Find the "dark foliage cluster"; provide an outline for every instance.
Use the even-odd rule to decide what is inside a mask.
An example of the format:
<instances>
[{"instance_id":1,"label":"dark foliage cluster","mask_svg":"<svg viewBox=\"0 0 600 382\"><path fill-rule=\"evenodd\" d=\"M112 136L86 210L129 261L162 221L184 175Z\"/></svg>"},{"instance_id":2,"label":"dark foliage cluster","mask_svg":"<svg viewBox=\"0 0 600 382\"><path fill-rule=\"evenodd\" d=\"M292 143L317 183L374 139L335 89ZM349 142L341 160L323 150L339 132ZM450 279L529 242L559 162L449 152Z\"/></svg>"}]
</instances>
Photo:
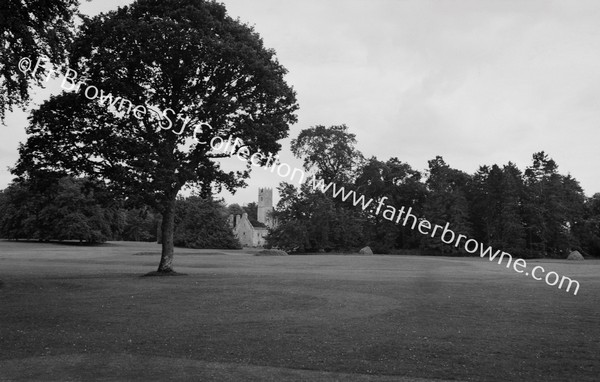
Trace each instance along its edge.
<instances>
[{"instance_id":1,"label":"dark foliage cluster","mask_svg":"<svg viewBox=\"0 0 600 382\"><path fill-rule=\"evenodd\" d=\"M227 222L228 211L221 202L201 198L196 196L193 196L186 199L181 198L177 200L175 211L175 225L174 242L176 246L192 248L211 248L234 249L242 248L240 244L233 234L233 233Z\"/></svg>"},{"instance_id":2,"label":"dark foliage cluster","mask_svg":"<svg viewBox=\"0 0 600 382\"><path fill-rule=\"evenodd\" d=\"M85 180L64 177L55 181L43 180L31 181L22 181L14 183L0 193L0 237L11 239L36 239L42 241L59 240L76 240L92 243L103 242L111 239L125 228L126 218L120 210L110 207L106 208L102 207L99 201L103 197L90 190L86 190L87 184Z\"/></svg>"},{"instance_id":3,"label":"dark foliage cluster","mask_svg":"<svg viewBox=\"0 0 600 382\"><path fill-rule=\"evenodd\" d=\"M247 213L249 222L255 227L261 227L266 228L267 226L263 223L258 221L258 206L256 202L251 202L244 206L240 206L239 204L235 203L228 206L228 213L231 215L242 215L243 213Z\"/></svg>"},{"instance_id":4,"label":"dark foliage cluster","mask_svg":"<svg viewBox=\"0 0 600 382\"><path fill-rule=\"evenodd\" d=\"M132 241L159 241L160 235L161 215L146 208L124 208L125 202L115 202L107 191L97 184L92 184L89 180L65 177L55 180L32 180L15 182L0 192L0 237L15 240L24 239L46 241L77 241L91 243L99 243L109 240ZM177 199L176 205L174 245L192 248L238 248L239 244L227 224L227 210L220 202L194 197Z\"/></svg>"},{"instance_id":5,"label":"dark foliage cluster","mask_svg":"<svg viewBox=\"0 0 600 382\"><path fill-rule=\"evenodd\" d=\"M469 174L451 167L439 156L428 162L428 170L422 173L396 158L383 161L373 157L366 161L354 147L356 140L346 126L318 127L303 130L292 144L293 153L304 160L305 168L314 172L319 178L373 200L372 207L385 198L385 203L393 206L411 208L414 215L428 219L433 224L444 226L448 222L453 231L521 257L565 257L569 251L577 249L585 255L600 256L600 193L586 198L577 180L569 175L560 174L556 163L543 152L534 153L531 165L523 172L514 164L481 166L475 174ZM299 187L284 182L279 186L280 200L275 216L281 224L268 236L268 245L291 250L303 251L354 250L368 244L377 253L389 253L400 250L413 249L429 254L462 255L461 249L444 243L437 237L432 238L388 219L368 208L364 211L349 200L344 201L315 189L308 182Z\"/></svg>"},{"instance_id":6,"label":"dark foliage cluster","mask_svg":"<svg viewBox=\"0 0 600 382\"><path fill-rule=\"evenodd\" d=\"M22 75L19 69L19 62L21 58L27 58L35 63L41 57L46 57L54 69L63 63L66 57L66 50L72 40L74 32L74 17L78 4L78 0L3 0L0 5L0 120L4 121L6 110L12 111L13 105L22 106L28 103L30 98L29 89L31 82L39 85L48 73L43 67L32 79Z\"/></svg>"}]
</instances>

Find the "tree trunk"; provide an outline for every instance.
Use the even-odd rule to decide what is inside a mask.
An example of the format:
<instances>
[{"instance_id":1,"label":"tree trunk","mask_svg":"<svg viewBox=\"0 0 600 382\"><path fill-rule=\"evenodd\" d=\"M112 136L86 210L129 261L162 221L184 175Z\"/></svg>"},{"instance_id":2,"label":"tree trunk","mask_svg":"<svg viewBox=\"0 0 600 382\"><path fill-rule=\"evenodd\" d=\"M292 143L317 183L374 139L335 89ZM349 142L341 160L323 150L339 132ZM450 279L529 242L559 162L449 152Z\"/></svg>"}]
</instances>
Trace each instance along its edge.
<instances>
[{"instance_id":1,"label":"tree trunk","mask_svg":"<svg viewBox=\"0 0 600 382\"><path fill-rule=\"evenodd\" d=\"M158 268L158 272L166 273L173 272L174 242L173 238L174 234L174 222L175 204L175 200L167 202L162 218L161 230L162 232L162 249L161 260Z\"/></svg>"}]
</instances>

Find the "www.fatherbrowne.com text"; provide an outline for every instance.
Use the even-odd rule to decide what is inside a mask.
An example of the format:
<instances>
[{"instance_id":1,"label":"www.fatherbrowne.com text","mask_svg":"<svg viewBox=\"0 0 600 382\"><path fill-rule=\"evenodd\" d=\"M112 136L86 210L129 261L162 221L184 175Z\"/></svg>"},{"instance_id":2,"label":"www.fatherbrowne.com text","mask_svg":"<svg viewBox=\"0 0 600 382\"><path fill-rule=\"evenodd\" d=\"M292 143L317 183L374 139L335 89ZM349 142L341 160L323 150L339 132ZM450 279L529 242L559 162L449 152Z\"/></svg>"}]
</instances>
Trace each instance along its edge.
<instances>
[{"instance_id":1,"label":"www.fatherbrowne.com text","mask_svg":"<svg viewBox=\"0 0 600 382\"><path fill-rule=\"evenodd\" d=\"M378 215L385 205L385 209L382 214L383 218L405 226L410 225L412 230L417 229L421 234L440 238L443 243L460 248L471 254L479 253L481 258L488 256L490 262L498 258L498 264L502 264L506 259L506 268L512 266L515 272L524 274L536 280L545 280L547 285L556 286L561 289L565 286L568 293L574 285L573 295L577 295L580 286L579 282L568 277L559 275L555 272L546 272L542 266L535 266L530 273L527 269L527 262L522 258L513 259L512 254L499 250L495 250L490 246L485 246L477 241L461 234L456 235L449 227L449 222L442 226L430 222L424 218L419 218L412 213L412 207L407 209L403 206L399 209L383 203L388 197L384 197L372 207L373 199L366 200L363 194L359 198L353 190L347 192L343 187L339 187L334 183L325 184L323 180L318 180L313 176L311 186L313 190L319 190L325 193L330 189L334 198L341 197L342 201L351 200L354 206L360 205L363 211L370 207L375 210L374 214Z\"/></svg>"},{"instance_id":2,"label":"www.fatherbrowne.com text","mask_svg":"<svg viewBox=\"0 0 600 382\"><path fill-rule=\"evenodd\" d=\"M383 218L398 224L402 221L403 226L409 224L412 230L417 229L421 234L440 238L443 243L460 248L471 254L479 253L482 258L486 256L492 261L498 258L498 264L502 264L505 258L507 269L512 265L515 272L524 274L536 280L545 280L546 284L553 286L558 285L559 290L566 286L567 293L575 285L573 294L577 295L580 286L579 282L568 277L552 272L547 273L542 266L537 266L531 269L531 274L527 270L527 263L524 259L518 258L514 260L510 253L499 250L495 250L490 246L486 247L477 241L462 234L456 235L454 231L449 228L449 222L442 226L430 222L424 218L419 218L412 213L412 206L407 211L405 205L398 209L390 205L385 205L385 209L382 214ZM103 90L99 90L96 86L88 85L83 94L89 99L98 98L101 105L115 108L119 113L126 102L129 104L125 114L133 113L135 118L142 119L148 110L154 113L161 122L160 129L169 129L174 125L166 112L170 111L175 116L173 109L162 110L146 105L139 105L133 108L133 102L121 97L115 97L110 93L105 94ZM325 193L331 189L334 199L341 196L342 202L351 199L354 206L360 205L363 211L370 207L377 216L384 206L385 196L376 203L377 207L371 206L373 199L366 200L364 194L358 198L354 190L346 191L344 187L339 187L334 183L325 184L324 180L319 180L313 175L311 182L312 190L319 190ZM251 156L247 147L243 147L243 143L238 137L231 143L232 137L230 136L224 151L231 147L231 154L237 151L237 155L240 160L249 161L254 166L270 169L274 173L277 157L268 156L265 167L259 163L266 158L262 153L255 153ZM62 89L79 91L81 86L88 81L84 79L77 81L78 73L68 67L61 85ZM292 172L292 167L284 163L278 163L277 174L283 177L299 175L299 183L303 182L306 174L301 170L295 168ZM22 58L19 63L19 69L25 74L31 71L31 77L35 75L43 61L39 58L32 71L30 58ZM224 140L220 137L214 137L210 142L211 148L218 151L223 150ZM198 144L207 144L197 140L196 135L204 124L210 131L212 127L207 123L202 123L194 129L193 137ZM174 133L180 135L190 120L187 116L180 131ZM46 83L55 70L49 69L50 73L46 76ZM280 171L284 165L288 168L282 175ZM216 139L220 139L219 146L215 147ZM166 120L169 125L165 127L162 122ZM176 119L184 119L178 114ZM115 106L120 99L119 107ZM236 150L237 145L242 146ZM537 277L545 274L545 277Z\"/></svg>"},{"instance_id":3,"label":"www.fatherbrowne.com text","mask_svg":"<svg viewBox=\"0 0 600 382\"><path fill-rule=\"evenodd\" d=\"M577 296L580 286L578 281L565 276L561 276L555 272L548 272L541 266L534 266L529 273L527 266L527 262L521 258L514 259L510 253L499 250L495 250L490 246L486 246L481 243L462 234L456 235L447 222L444 226L433 224L426 219L412 214L412 207L407 209L402 205L399 210L393 206L384 204L387 197L383 197L376 203L371 199L366 199L364 195L359 196L352 190L348 191L332 182L326 184L324 180L318 180L313 174L310 184L311 188L326 193L330 190L334 198L339 198L343 201L351 201L355 207L360 205L363 211L367 209L377 215L384 209L382 213L383 218L405 226L410 225L412 230L417 229L421 234L440 238L443 243L462 249L471 254L478 253L481 258L488 256L490 262L496 260L500 266L506 259L506 269L512 267L515 272L529 276L536 280L545 280L547 285L556 286L560 289L566 288L567 293L574 287L573 294ZM237 144L243 145L242 140L236 139L232 149L231 154L238 150L238 158L243 161L249 161L254 166L275 172L282 177L291 176L292 180L298 175L298 183L302 184L307 175L304 171L296 168L293 171L291 166L285 163L276 163L277 156L273 159L270 155L265 166L260 166L260 161L266 157L262 153L255 153L252 156L247 148L242 146L239 150L234 149ZM222 150L223 139L217 148L214 144L216 137L210 143L212 148L216 150Z\"/></svg>"}]
</instances>

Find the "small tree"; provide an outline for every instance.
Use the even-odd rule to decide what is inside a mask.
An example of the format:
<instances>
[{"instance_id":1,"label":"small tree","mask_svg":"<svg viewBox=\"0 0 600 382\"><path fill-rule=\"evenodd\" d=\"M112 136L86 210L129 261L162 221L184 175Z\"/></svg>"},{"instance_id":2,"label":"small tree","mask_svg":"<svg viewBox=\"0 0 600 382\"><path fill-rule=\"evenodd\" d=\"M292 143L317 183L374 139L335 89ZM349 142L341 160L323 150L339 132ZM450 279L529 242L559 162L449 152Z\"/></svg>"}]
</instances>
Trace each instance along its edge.
<instances>
[{"instance_id":1,"label":"small tree","mask_svg":"<svg viewBox=\"0 0 600 382\"><path fill-rule=\"evenodd\" d=\"M175 233L174 238L174 244L178 246L193 248L217 248L232 249L241 248L240 244L233 234L223 213L225 207L221 202L193 196L185 199L183 198L178 199L176 203Z\"/></svg>"}]
</instances>

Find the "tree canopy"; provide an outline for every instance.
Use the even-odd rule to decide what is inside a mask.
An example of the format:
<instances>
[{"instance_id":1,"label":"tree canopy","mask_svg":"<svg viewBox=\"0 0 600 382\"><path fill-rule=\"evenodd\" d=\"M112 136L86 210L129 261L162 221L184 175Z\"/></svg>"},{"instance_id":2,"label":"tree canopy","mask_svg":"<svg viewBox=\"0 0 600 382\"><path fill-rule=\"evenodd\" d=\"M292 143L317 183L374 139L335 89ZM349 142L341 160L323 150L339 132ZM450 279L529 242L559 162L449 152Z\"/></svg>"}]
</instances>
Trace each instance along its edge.
<instances>
[{"instance_id":1,"label":"tree canopy","mask_svg":"<svg viewBox=\"0 0 600 382\"><path fill-rule=\"evenodd\" d=\"M291 143L291 151L297 158L302 158L304 162L303 166L307 171L315 170L317 176L323 179L327 182L336 181L340 182L347 181L349 177L356 169L363 159L362 154L355 148L356 140L356 136L348 131L347 125L336 125L328 127L322 125L318 125L301 131L297 138L293 139Z\"/></svg>"},{"instance_id":2,"label":"tree canopy","mask_svg":"<svg viewBox=\"0 0 600 382\"><path fill-rule=\"evenodd\" d=\"M64 63L67 53L67 49L72 40L73 34L73 20L78 4L78 0L3 0L0 6L0 120L4 121L6 111L12 111L14 105L24 106L30 99L29 88L32 83L40 85L43 77L48 74L45 68L41 68L31 77L22 73L23 65L22 59L30 60L31 65L35 65L39 59L47 59L49 63L56 67Z\"/></svg>"},{"instance_id":3,"label":"tree canopy","mask_svg":"<svg viewBox=\"0 0 600 382\"><path fill-rule=\"evenodd\" d=\"M114 207L106 207L101 205L102 196L92 190L86 188L86 180L64 177L53 183L45 182L43 187L33 181L13 183L0 193L0 237L11 239L37 239L41 241L59 240L57 241L74 240L91 243L103 242L117 236L123 230L125 222L121 211Z\"/></svg>"},{"instance_id":4,"label":"tree canopy","mask_svg":"<svg viewBox=\"0 0 600 382\"><path fill-rule=\"evenodd\" d=\"M175 233L174 240L175 245L190 248L215 248L232 249L241 248L241 245L235 237L227 222L227 208L219 201L208 199L203 199L196 196L192 196L187 198L179 198L176 203Z\"/></svg>"},{"instance_id":5,"label":"tree canopy","mask_svg":"<svg viewBox=\"0 0 600 382\"><path fill-rule=\"evenodd\" d=\"M312 189L307 182L299 187L283 182L278 189L280 198L274 217L280 223L270 234L267 240L270 245L287 249L312 250L337 250L350 248L359 244L363 238L361 223L364 219L364 214L359 210L348 208L345 203L327 196L321 191ZM301 131L299 136L291 142L292 153L304 160L304 168L308 171L312 171L326 182L335 182L343 186L350 186L356 176L355 170L364 159L359 150L355 148L356 140L355 135L349 132L345 125L327 127L319 125Z\"/></svg>"}]
</instances>

